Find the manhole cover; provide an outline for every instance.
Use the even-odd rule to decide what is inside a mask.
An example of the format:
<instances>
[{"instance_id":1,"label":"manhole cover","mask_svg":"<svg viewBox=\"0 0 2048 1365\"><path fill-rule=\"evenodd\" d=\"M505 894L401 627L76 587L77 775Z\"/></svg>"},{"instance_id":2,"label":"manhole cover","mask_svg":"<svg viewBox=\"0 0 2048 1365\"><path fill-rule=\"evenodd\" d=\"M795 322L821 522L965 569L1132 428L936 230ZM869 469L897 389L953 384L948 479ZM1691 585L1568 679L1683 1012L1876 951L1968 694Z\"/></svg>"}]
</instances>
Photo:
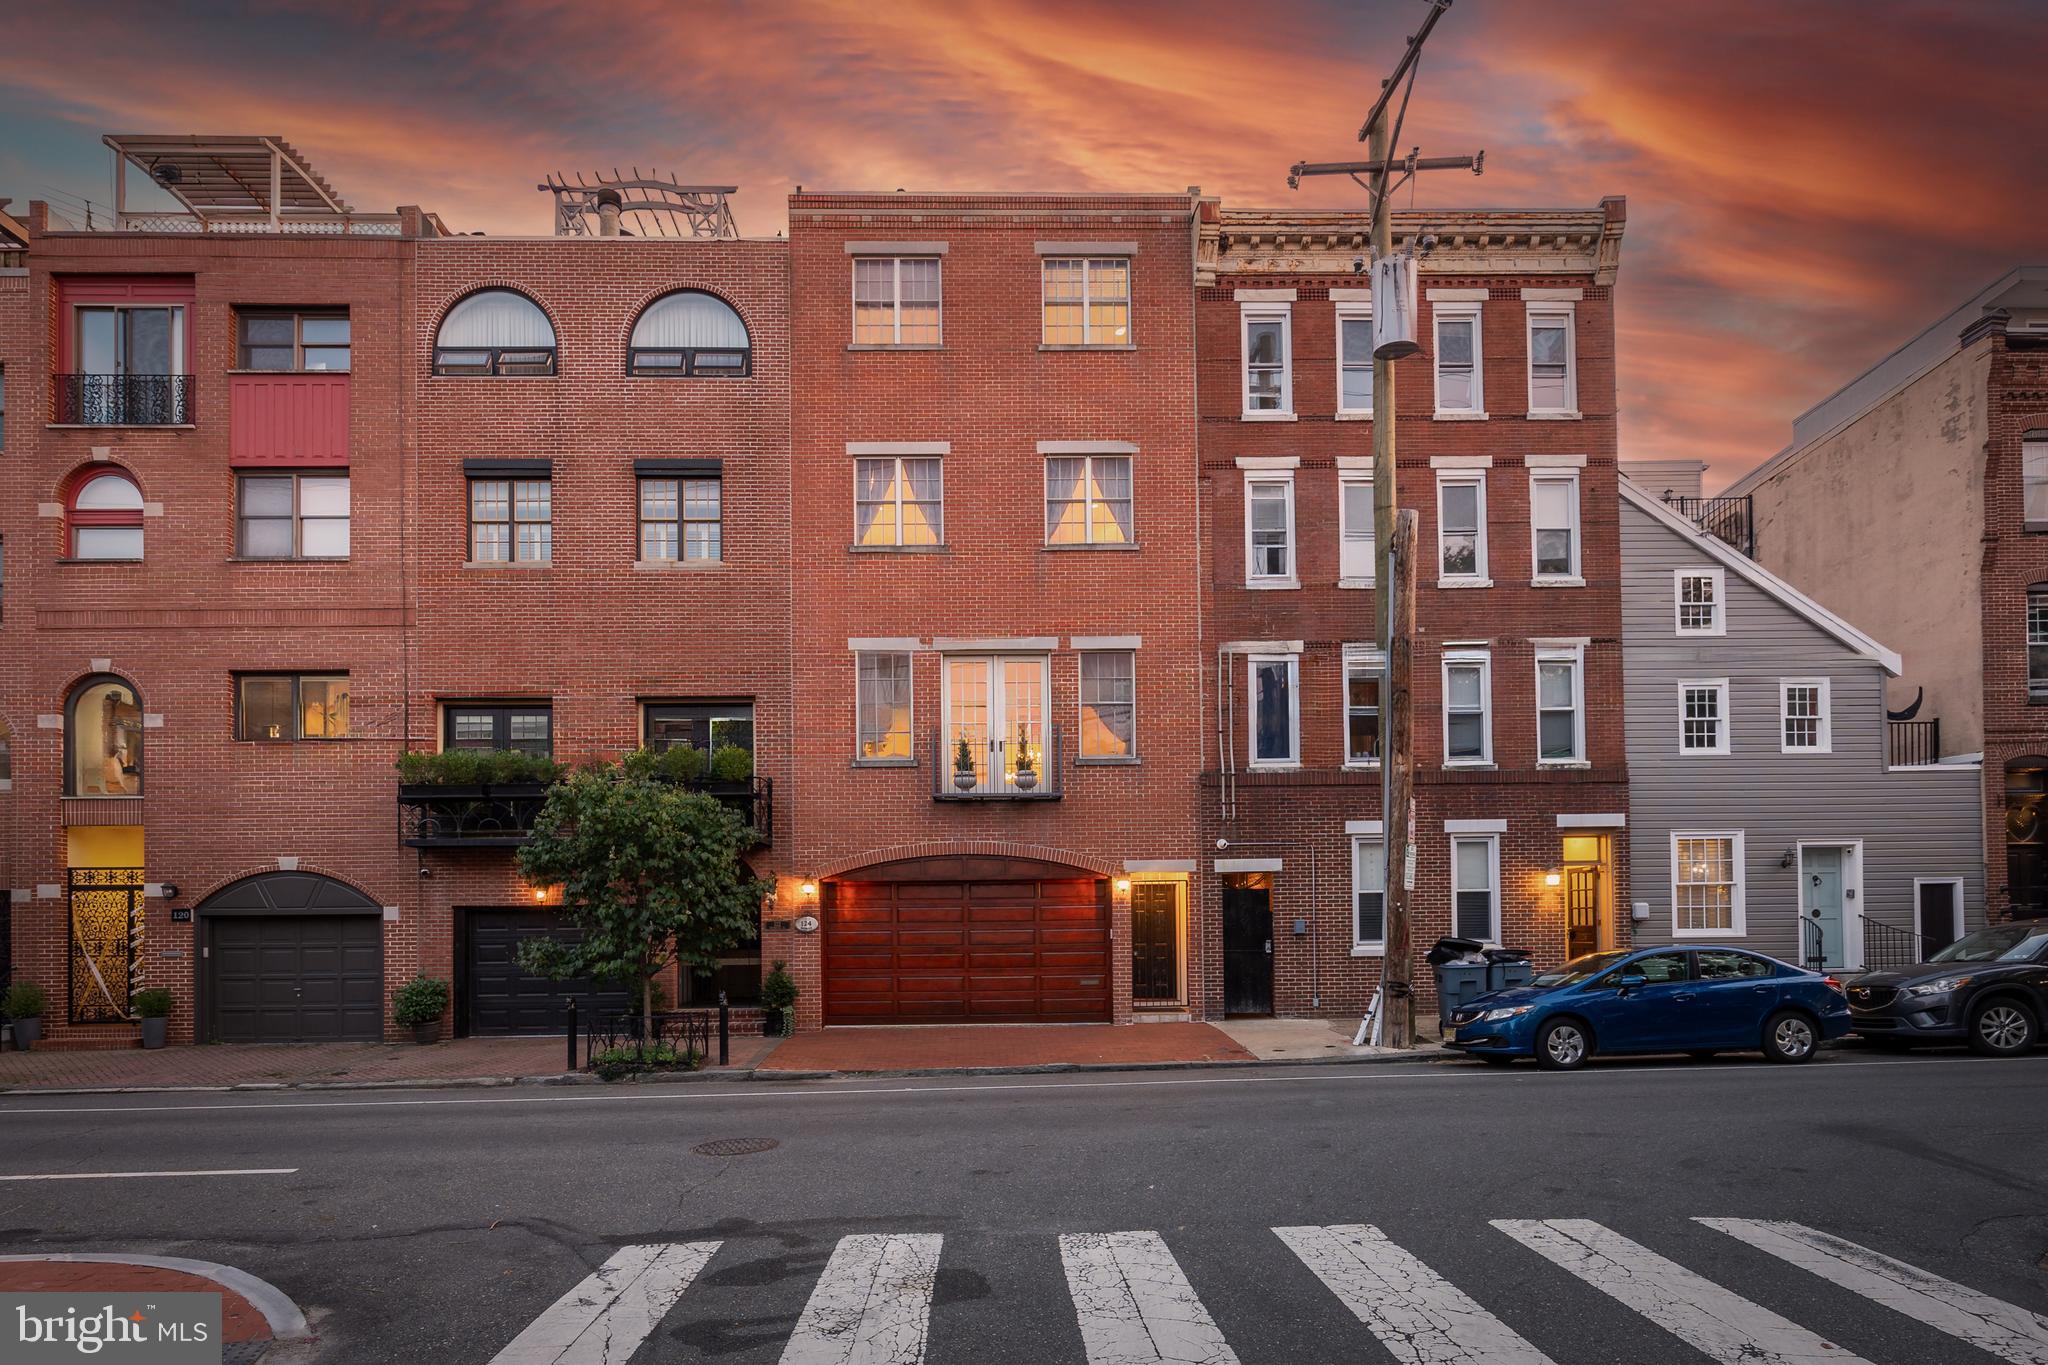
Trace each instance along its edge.
<instances>
[{"instance_id":1,"label":"manhole cover","mask_svg":"<svg viewBox=\"0 0 2048 1365\"><path fill-rule=\"evenodd\" d=\"M691 1149L694 1154L709 1157L729 1157L760 1153L773 1149L779 1145L779 1140L763 1137L731 1138L708 1141L697 1145Z\"/></svg>"}]
</instances>

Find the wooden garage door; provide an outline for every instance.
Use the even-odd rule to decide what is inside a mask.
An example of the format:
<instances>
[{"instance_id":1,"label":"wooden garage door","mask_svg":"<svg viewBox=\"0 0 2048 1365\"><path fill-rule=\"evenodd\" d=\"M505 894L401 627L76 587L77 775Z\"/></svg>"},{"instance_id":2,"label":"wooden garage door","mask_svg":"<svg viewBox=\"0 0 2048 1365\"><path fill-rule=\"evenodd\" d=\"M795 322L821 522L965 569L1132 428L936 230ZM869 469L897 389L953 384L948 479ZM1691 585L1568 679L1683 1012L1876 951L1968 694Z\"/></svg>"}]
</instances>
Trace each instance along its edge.
<instances>
[{"instance_id":1,"label":"wooden garage door","mask_svg":"<svg viewBox=\"0 0 2048 1365\"><path fill-rule=\"evenodd\" d=\"M1111 1018L1110 932L1106 888L1094 879L957 882L851 881L831 883L824 915L823 984L825 1023L829 1024L1105 1022Z\"/></svg>"},{"instance_id":2,"label":"wooden garage door","mask_svg":"<svg viewBox=\"0 0 2048 1365\"><path fill-rule=\"evenodd\" d=\"M382 920L375 915L284 915L209 919L206 997L210 1039L225 1042L375 1041L383 1037Z\"/></svg>"}]
</instances>

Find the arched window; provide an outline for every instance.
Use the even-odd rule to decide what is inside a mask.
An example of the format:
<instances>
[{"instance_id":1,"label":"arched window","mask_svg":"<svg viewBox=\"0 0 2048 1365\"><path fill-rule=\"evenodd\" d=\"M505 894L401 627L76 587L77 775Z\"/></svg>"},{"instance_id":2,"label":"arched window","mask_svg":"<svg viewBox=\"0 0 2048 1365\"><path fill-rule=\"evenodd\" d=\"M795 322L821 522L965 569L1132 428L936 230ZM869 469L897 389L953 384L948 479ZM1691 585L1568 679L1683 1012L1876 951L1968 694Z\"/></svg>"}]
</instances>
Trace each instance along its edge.
<instances>
[{"instance_id":1,"label":"arched window","mask_svg":"<svg viewBox=\"0 0 2048 1365\"><path fill-rule=\"evenodd\" d=\"M71 558L85 560L139 561L144 558L143 499L139 488L125 471L104 467L85 471L74 479L66 504L67 553Z\"/></svg>"},{"instance_id":2,"label":"arched window","mask_svg":"<svg viewBox=\"0 0 2048 1365\"><path fill-rule=\"evenodd\" d=\"M555 372L556 338L546 314L530 298L508 289L486 289L467 296L449 310L436 336L433 372L442 375L550 375Z\"/></svg>"},{"instance_id":3,"label":"arched window","mask_svg":"<svg viewBox=\"0 0 2048 1365\"><path fill-rule=\"evenodd\" d=\"M751 354L748 332L737 312L722 300L708 293L686 290L665 295L648 306L634 326L629 345L629 374L670 376L749 375Z\"/></svg>"},{"instance_id":4,"label":"arched window","mask_svg":"<svg viewBox=\"0 0 2048 1365\"><path fill-rule=\"evenodd\" d=\"M143 794L144 717L135 689L123 679L110 675L94 675L74 686L66 711L66 795L76 797L131 797Z\"/></svg>"}]
</instances>

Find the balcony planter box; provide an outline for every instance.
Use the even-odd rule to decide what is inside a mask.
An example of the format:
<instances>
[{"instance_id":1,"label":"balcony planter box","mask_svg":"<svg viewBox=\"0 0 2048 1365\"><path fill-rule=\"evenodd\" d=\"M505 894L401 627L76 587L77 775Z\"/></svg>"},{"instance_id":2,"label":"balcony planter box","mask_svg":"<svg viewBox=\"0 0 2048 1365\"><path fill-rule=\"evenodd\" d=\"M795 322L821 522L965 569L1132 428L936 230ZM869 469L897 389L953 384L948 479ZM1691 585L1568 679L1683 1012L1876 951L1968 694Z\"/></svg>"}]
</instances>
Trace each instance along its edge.
<instances>
[{"instance_id":1,"label":"balcony planter box","mask_svg":"<svg viewBox=\"0 0 2048 1365\"><path fill-rule=\"evenodd\" d=\"M415 847L510 847L524 842L528 838L551 784L525 783L457 786L426 783L399 785L397 797L403 816L405 844Z\"/></svg>"}]
</instances>

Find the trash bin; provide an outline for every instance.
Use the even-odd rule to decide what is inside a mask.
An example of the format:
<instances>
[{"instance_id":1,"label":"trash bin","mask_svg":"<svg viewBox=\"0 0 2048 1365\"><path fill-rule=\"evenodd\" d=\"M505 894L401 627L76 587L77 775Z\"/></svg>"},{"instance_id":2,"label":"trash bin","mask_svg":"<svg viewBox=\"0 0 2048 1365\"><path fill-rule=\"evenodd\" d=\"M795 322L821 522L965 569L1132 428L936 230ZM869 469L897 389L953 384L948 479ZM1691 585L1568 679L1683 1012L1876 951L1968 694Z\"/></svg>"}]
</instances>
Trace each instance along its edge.
<instances>
[{"instance_id":1,"label":"trash bin","mask_svg":"<svg viewBox=\"0 0 2048 1365\"><path fill-rule=\"evenodd\" d=\"M1448 1032L1450 1016L1455 1008L1488 992L1491 988L1488 983L1489 969L1485 963L1446 962L1435 965L1435 976L1439 1000L1439 1025L1441 1030Z\"/></svg>"},{"instance_id":2,"label":"trash bin","mask_svg":"<svg viewBox=\"0 0 2048 1365\"><path fill-rule=\"evenodd\" d=\"M1492 991L1531 984L1534 975L1528 950L1501 948L1489 948L1482 951L1487 965L1487 990Z\"/></svg>"},{"instance_id":3,"label":"trash bin","mask_svg":"<svg viewBox=\"0 0 2048 1365\"><path fill-rule=\"evenodd\" d=\"M1426 962L1434 968L1481 951L1484 945L1481 941L1454 937L1445 937L1439 939L1426 956Z\"/></svg>"}]
</instances>

